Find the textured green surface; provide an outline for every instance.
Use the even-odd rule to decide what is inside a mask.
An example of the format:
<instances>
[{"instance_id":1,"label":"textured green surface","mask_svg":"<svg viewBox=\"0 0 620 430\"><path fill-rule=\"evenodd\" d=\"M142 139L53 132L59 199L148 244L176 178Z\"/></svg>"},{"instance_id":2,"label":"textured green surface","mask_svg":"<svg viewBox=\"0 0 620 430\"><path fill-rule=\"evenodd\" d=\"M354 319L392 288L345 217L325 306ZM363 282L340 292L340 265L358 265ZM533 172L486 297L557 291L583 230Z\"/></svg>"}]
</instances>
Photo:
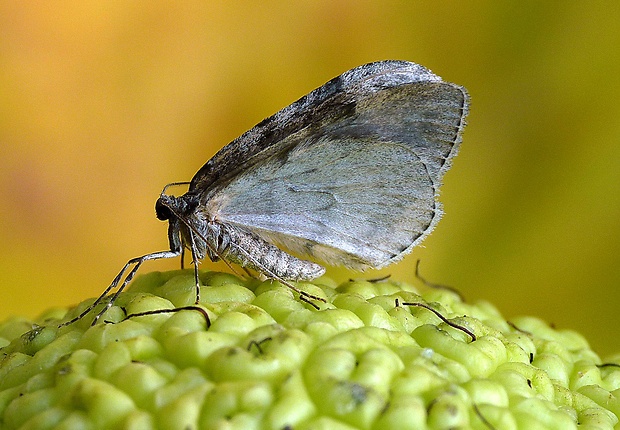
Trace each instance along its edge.
<instances>
[{"instance_id":1,"label":"textured green surface","mask_svg":"<svg viewBox=\"0 0 620 430\"><path fill-rule=\"evenodd\" d=\"M317 309L293 296L289 289L274 282L242 281L233 275L211 272L202 274L201 305L208 311L211 326L198 311L185 311L124 319L126 314L190 305L194 299L192 271L155 272L140 277L102 318L117 324L103 323L90 328L91 315L68 327L56 328L59 322L80 313L92 300L83 303L66 315L64 310L51 310L36 322L15 318L0 325L0 429L259 429L449 429L453 428L500 429L620 429L620 366L599 366L601 361L576 332L555 330L536 318L524 317L508 322L488 303L467 304L450 291L425 289L422 294L409 285L392 282L348 282L338 286L323 277L314 284L299 284L304 290L327 299ZM442 321L430 310L402 303L424 303L477 336L474 342L466 333Z\"/></svg>"}]
</instances>

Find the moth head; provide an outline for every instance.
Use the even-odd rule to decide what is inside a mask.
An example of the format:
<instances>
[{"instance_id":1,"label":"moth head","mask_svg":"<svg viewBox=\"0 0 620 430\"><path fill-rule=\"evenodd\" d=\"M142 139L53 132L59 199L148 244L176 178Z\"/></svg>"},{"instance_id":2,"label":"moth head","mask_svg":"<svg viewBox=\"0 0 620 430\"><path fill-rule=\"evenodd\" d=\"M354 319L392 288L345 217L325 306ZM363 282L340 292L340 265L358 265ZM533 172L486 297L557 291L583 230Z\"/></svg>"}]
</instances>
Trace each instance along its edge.
<instances>
[{"instance_id":1,"label":"moth head","mask_svg":"<svg viewBox=\"0 0 620 430\"><path fill-rule=\"evenodd\" d=\"M165 186L156 202L155 209L156 215L159 220L164 221L177 217L185 215L195 209L198 204L198 200L195 195L188 193L178 197L172 195L166 194L167 188L183 185L189 185L189 182L173 182Z\"/></svg>"},{"instance_id":2,"label":"moth head","mask_svg":"<svg viewBox=\"0 0 620 430\"><path fill-rule=\"evenodd\" d=\"M167 196L163 196L158 198L155 205L155 210L157 219L164 221L169 220L173 215L172 211L165 201Z\"/></svg>"},{"instance_id":3,"label":"moth head","mask_svg":"<svg viewBox=\"0 0 620 430\"><path fill-rule=\"evenodd\" d=\"M159 220L164 221L176 218L183 218L191 217L192 213L199 205L199 199L197 195L188 193L178 197L164 194L162 193L156 202L155 209L156 215Z\"/></svg>"}]
</instances>

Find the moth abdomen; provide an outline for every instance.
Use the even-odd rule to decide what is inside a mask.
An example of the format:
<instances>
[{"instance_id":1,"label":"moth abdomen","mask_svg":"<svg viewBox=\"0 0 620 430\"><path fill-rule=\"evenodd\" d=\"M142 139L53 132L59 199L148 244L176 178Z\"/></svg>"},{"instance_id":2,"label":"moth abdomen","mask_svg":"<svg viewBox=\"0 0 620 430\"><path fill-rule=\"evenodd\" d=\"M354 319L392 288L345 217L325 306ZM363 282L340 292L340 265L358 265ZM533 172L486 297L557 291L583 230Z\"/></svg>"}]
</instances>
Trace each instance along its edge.
<instances>
[{"instance_id":1,"label":"moth abdomen","mask_svg":"<svg viewBox=\"0 0 620 430\"><path fill-rule=\"evenodd\" d=\"M271 278L287 280L312 280L324 274L325 270L322 266L313 262L300 259L282 250L253 233L234 226L215 222L211 222L209 228L214 234L209 236L210 245L216 248L218 256L225 260L257 271Z\"/></svg>"}]
</instances>

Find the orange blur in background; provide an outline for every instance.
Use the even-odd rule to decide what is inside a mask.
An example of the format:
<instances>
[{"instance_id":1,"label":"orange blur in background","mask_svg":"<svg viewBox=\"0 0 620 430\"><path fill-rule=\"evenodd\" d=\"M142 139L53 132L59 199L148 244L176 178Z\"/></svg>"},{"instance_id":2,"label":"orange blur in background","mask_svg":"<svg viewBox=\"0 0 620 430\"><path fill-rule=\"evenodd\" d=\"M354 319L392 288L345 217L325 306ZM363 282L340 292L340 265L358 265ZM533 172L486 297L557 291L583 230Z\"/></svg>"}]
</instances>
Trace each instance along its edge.
<instances>
[{"instance_id":1,"label":"orange blur in background","mask_svg":"<svg viewBox=\"0 0 620 430\"><path fill-rule=\"evenodd\" d=\"M461 152L446 176L441 198L446 215L423 245L398 265L361 275L330 267L327 274L339 280L390 273L395 278L414 282L414 261L420 257L425 278L459 288L470 301L489 300L508 318L523 314L538 316L560 327L581 331L601 355L620 351L620 325L617 320L620 297L620 49L620 4L569 3L511 2L377 2L365 1L155 2L69 2L52 4L1 2L0 11L0 320L12 315L35 316L50 306L67 306L101 293L129 258L167 248L166 225L154 219L154 202L165 183L189 179L219 148L263 119L345 70L367 62L385 59L403 59L420 63L447 80L467 87L473 100ZM178 261L146 263L141 272L178 268ZM205 261L202 268L226 268Z\"/></svg>"}]
</instances>

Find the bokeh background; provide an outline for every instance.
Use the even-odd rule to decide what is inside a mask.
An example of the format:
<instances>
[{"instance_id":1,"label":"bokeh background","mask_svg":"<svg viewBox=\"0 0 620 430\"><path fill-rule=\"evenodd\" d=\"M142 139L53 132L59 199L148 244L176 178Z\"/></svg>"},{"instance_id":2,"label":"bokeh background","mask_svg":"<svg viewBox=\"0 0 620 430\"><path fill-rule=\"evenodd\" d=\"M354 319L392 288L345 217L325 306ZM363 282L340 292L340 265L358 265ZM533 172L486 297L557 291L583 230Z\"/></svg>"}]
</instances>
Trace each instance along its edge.
<instances>
[{"instance_id":1,"label":"bokeh background","mask_svg":"<svg viewBox=\"0 0 620 430\"><path fill-rule=\"evenodd\" d=\"M274 112L351 67L381 59L406 59L425 65L445 79L468 87L473 101L461 151L447 177L441 194L446 214L435 231L408 259L381 272L414 282L414 262L420 257L425 278L459 288L470 301L489 300L508 317L525 314L539 316L558 327L579 330L602 356L620 350L620 27L620 2L472 1L468 2L319 0L243 2L212 1L154 2L1 2L0 14L0 319L13 315L35 316L49 306L67 306L100 293L129 257L167 248L166 225L155 220L153 205L164 183L189 179L217 149ZM178 261L146 263L144 272L178 267ZM333 267L328 274L343 280L355 275Z\"/></svg>"}]
</instances>

